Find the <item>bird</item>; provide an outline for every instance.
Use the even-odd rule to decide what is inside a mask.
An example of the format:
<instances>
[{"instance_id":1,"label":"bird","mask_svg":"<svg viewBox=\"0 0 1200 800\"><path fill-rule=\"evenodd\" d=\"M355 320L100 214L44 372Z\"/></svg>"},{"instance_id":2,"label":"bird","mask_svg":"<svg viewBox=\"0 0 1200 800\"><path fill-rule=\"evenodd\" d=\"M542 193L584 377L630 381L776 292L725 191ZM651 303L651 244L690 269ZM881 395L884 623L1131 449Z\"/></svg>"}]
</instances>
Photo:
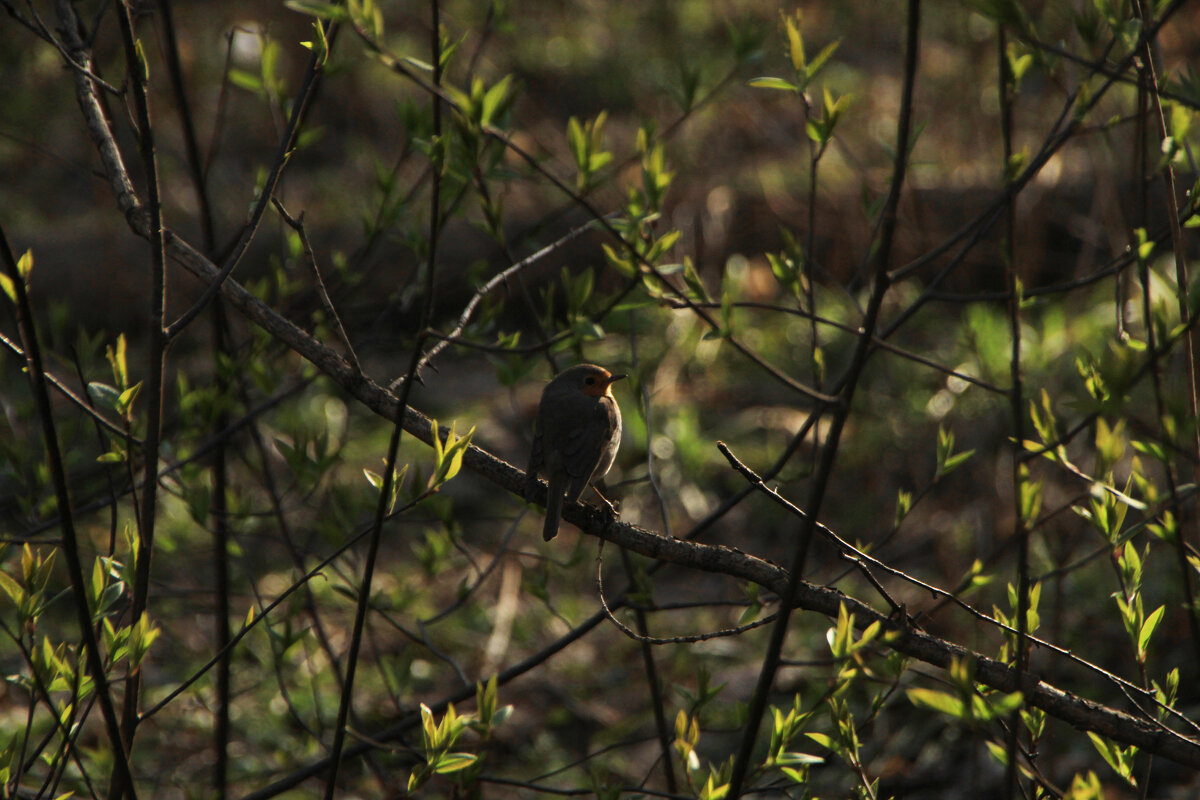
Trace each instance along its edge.
<instances>
[{"instance_id":1,"label":"bird","mask_svg":"<svg viewBox=\"0 0 1200 800\"><path fill-rule=\"evenodd\" d=\"M612 384L628 375L613 373L603 367L584 363L565 369L545 386L539 403L529 463L526 473L525 496L530 500L536 489L539 470L546 475L549 485L543 534L544 541L549 541L557 535L563 503L577 501L585 487L604 477L611 467L619 446L622 430L621 411L611 391ZM596 491L612 513L613 506Z\"/></svg>"}]
</instances>

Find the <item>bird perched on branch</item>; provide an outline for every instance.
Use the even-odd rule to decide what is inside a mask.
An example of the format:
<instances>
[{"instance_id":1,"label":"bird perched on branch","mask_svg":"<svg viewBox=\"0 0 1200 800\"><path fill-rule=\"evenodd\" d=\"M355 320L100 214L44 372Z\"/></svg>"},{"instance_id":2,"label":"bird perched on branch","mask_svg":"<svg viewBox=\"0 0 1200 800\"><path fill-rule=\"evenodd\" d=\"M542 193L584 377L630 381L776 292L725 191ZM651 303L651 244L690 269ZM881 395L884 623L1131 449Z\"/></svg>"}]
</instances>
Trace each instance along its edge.
<instances>
[{"instance_id":1,"label":"bird perched on branch","mask_svg":"<svg viewBox=\"0 0 1200 800\"><path fill-rule=\"evenodd\" d=\"M543 537L547 542L557 535L563 503L577 501L586 486L604 477L613 463L621 438L622 424L620 411L611 391L612 384L626 376L589 363L567 368L546 385L540 400L529 464L526 473L525 497L530 498L539 471L545 474L549 484ZM611 511L612 505L597 491Z\"/></svg>"}]
</instances>

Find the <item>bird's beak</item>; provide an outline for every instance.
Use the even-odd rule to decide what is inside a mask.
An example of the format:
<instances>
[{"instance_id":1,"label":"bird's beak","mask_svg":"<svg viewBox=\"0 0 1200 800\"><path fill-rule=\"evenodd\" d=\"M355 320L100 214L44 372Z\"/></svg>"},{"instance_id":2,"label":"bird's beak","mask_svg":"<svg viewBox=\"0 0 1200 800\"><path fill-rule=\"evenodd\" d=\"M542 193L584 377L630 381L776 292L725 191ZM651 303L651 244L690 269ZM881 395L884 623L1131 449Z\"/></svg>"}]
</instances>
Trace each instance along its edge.
<instances>
[{"instance_id":1,"label":"bird's beak","mask_svg":"<svg viewBox=\"0 0 1200 800\"><path fill-rule=\"evenodd\" d=\"M607 385L610 386L617 381L629 376L626 374L618 374L612 375L607 379Z\"/></svg>"}]
</instances>

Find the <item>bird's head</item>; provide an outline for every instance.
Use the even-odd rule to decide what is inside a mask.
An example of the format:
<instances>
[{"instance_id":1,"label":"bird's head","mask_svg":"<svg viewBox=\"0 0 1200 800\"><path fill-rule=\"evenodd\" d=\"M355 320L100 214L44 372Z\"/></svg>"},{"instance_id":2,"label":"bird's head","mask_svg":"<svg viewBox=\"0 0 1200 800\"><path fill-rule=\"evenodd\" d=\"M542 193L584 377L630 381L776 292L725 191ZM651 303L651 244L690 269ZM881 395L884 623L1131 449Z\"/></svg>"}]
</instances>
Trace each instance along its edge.
<instances>
[{"instance_id":1,"label":"bird's head","mask_svg":"<svg viewBox=\"0 0 1200 800\"><path fill-rule=\"evenodd\" d=\"M579 364L563 371L551 382L563 388L575 390L592 397L611 396L611 385L615 382L628 376L624 374L614 374L605 368L590 364Z\"/></svg>"}]
</instances>

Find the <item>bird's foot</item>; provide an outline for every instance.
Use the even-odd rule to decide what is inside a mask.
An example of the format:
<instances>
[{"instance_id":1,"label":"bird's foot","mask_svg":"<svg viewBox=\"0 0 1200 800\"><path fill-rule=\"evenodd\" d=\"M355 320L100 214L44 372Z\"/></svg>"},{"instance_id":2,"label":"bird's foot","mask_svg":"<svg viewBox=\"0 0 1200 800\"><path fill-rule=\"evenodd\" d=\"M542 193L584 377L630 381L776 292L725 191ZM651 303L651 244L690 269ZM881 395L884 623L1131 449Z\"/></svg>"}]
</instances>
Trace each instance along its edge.
<instances>
[{"instance_id":1,"label":"bird's foot","mask_svg":"<svg viewBox=\"0 0 1200 800\"><path fill-rule=\"evenodd\" d=\"M619 512L618 508L619 504L615 504L607 499L594 485L592 487L596 495L601 502L601 511L605 513L608 518L607 523L615 522L619 517Z\"/></svg>"}]
</instances>

